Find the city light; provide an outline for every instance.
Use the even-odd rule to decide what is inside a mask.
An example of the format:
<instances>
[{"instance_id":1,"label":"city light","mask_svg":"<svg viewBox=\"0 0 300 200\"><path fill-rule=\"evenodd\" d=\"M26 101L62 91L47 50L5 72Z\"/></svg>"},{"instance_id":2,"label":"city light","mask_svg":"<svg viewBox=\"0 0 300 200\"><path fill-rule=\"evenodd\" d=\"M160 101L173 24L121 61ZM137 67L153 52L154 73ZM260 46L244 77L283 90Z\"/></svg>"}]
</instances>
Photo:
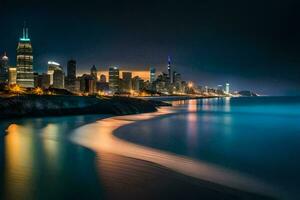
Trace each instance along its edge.
<instances>
[{"instance_id":1,"label":"city light","mask_svg":"<svg viewBox=\"0 0 300 200\"><path fill-rule=\"evenodd\" d=\"M48 61L48 65L53 65L60 66L60 64L56 62L52 61Z\"/></svg>"},{"instance_id":2,"label":"city light","mask_svg":"<svg viewBox=\"0 0 300 200\"><path fill-rule=\"evenodd\" d=\"M13 85L9 87L10 92L16 94L21 94L25 92L25 89L21 87L18 85Z\"/></svg>"},{"instance_id":3,"label":"city light","mask_svg":"<svg viewBox=\"0 0 300 200\"><path fill-rule=\"evenodd\" d=\"M43 90L40 88L38 87L34 89L34 94L39 95L43 95Z\"/></svg>"}]
</instances>

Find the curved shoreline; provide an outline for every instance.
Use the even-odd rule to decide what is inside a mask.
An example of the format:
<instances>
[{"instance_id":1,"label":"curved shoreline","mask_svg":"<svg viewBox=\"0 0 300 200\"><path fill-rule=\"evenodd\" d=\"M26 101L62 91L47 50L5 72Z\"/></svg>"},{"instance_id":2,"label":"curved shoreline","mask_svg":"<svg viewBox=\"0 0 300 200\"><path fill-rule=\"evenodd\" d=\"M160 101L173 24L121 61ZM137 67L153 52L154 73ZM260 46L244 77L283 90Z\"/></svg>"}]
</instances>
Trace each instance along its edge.
<instances>
[{"instance_id":1,"label":"curved shoreline","mask_svg":"<svg viewBox=\"0 0 300 200\"><path fill-rule=\"evenodd\" d=\"M228 188L232 188L250 193L261 194L269 196L274 196L275 192L273 188L252 178L240 174L230 170L224 169L220 167L200 161L191 159L187 157L176 155L172 153L159 150L126 141L115 136L114 131L123 126L130 125L139 121L153 119L151 118L173 114L172 109L166 109L164 108L154 113L148 113L136 115L118 116L105 119L96 122L79 128L75 132L71 138L72 141L91 149L97 153L106 152L122 156L150 162L157 164L184 175L212 183L218 184Z\"/></svg>"}]
</instances>

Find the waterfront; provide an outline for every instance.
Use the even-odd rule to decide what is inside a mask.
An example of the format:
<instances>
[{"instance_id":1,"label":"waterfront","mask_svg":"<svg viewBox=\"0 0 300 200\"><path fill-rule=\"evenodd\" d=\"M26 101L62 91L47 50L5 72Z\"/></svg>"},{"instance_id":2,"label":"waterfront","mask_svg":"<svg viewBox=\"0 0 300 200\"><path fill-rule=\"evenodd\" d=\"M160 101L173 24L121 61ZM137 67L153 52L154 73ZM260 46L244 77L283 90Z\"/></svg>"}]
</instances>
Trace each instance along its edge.
<instances>
[{"instance_id":1,"label":"waterfront","mask_svg":"<svg viewBox=\"0 0 300 200\"><path fill-rule=\"evenodd\" d=\"M251 195L240 190L272 193L273 186L278 193L272 195L287 199L298 199L297 187L299 178L297 170L300 166L297 157L299 153L299 128L300 98L260 97L258 98L228 98L191 100L174 102L174 107L162 108L159 112L137 115L112 117L95 115L20 119L13 122L1 122L1 131L8 127L6 134L1 140L1 156L0 162L3 169L1 175L1 194L6 199L67 199L88 197L92 199L111 199L136 198L153 199L170 197L174 199L208 197L215 199L231 199ZM223 185L239 189L233 190ZM205 181L216 182L209 184Z\"/></svg>"},{"instance_id":2,"label":"waterfront","mask_svg":"<svg viewBox=\"0 0 300 200\"><path fill-rule=\"evenodd\" d=\"M141 122L137 125L124 127L118 130L116 134L117 136L129 141L165 151L174 153L210 163L245 174L258 178L271 184L278 191L281 198L294 199L299 199L300 195L298 189L300 174L298 170L300 166L300 162L298 158L300 151L300 126L299 122L300 118L300 97L258 97L256 98L223 98L183 101L175 102L182 111L178 114Z\"/></svg>"}]
</instances>

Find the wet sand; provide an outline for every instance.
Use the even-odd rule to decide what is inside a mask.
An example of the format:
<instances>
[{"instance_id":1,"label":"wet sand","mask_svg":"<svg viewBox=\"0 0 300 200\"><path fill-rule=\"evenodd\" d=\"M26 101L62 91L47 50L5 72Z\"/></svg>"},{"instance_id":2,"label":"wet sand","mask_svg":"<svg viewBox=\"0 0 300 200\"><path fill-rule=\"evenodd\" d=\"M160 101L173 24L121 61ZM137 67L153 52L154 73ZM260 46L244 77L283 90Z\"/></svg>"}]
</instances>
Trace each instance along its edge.
<instances>
[{"instance_id":1,"label":"wet sand","mask_svg":"<svg viewBox=\"0 0 300 200\"><path fill-rule=\"evenodd\" d=\"M175 172L159 165L149 162L109 153L100 153L98 156L98 161L99 173L105 192L104 197L107 199L220 199L224 200L239 199L272 199L265 196L253 194L232 189L219 185L195 179Z\"/></svg>"}]
</instances>

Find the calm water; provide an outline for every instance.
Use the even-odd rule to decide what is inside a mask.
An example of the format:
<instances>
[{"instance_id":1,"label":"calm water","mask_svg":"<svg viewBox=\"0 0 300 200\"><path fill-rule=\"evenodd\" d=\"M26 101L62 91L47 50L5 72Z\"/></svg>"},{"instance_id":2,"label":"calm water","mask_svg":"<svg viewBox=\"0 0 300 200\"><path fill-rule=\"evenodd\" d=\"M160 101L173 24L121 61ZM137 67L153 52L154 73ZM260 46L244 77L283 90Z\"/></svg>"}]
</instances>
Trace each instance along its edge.
<instances>
[{"instance_id":1,"label":"calm water","mask_svg":"<svg viewBox=\"0 0 300 200\"><path fill-rule=\"evenodd\" d=\"M160 149L212 163L244 173L252 176L257 177L274 185L285 199L300 199L300 192L299 188L300 182L300 162L299 158L300 152L300 98L296 97L261 97L257 98L237 98L196 100L182 101L174 103L178 106L179 113L168 116L140 122L133 126L126 126L119 129L116 134L124 139L147 146Z\"/></svg>"},{"instance_id":2,"label":"calm water","mask_svg":"<svg viewBox=\"0 0 300 200\"><path fill-rule=\"evenodd\" d=\"M285 199L300 199L298 190L300 183L300 162L298 158L300 151L300 98L272 97L265 98L243 98L195 100L175 102L177 113L135 123L131 125L122 127L115 132L118 136L130 141L214 164L253 176L271 183L277 187ZM199 188L185 178L170 172L155 165L103 152L94 152L71 142L70 138L80 126L92 123L99 119L107 116L90 115L92 116L79 116L24 119L0 122L0 132L6 136L0 138L0 199L84 199L88 197L92 199L133 199L138 197L152 199L174 194L172 199L183 199L188 194L196 199L204 193ZM95 132L100 132L104 130L99 127ZM214 190L209 192L210 196L215 194Z\"/></svg>"},{"instance_id":3,"label":"calm water","mask_svg":"<svg viewBox=\"0 0 300 200\"><path fill-rule=\"evenodd\" d=\"M58 117L23 119L4 122L0 122L1 134L5 133L5 129L7 129L5 137L1 136L0 143L0 187L0 199L12 200L17 199L85 199L87 194L96 199L101 199L105 193L96 169L94 152L80 146L72 144L69 140L69 136L74 128L94 121L104 116L92 116Z\"/></svg>"}]
</instances>

